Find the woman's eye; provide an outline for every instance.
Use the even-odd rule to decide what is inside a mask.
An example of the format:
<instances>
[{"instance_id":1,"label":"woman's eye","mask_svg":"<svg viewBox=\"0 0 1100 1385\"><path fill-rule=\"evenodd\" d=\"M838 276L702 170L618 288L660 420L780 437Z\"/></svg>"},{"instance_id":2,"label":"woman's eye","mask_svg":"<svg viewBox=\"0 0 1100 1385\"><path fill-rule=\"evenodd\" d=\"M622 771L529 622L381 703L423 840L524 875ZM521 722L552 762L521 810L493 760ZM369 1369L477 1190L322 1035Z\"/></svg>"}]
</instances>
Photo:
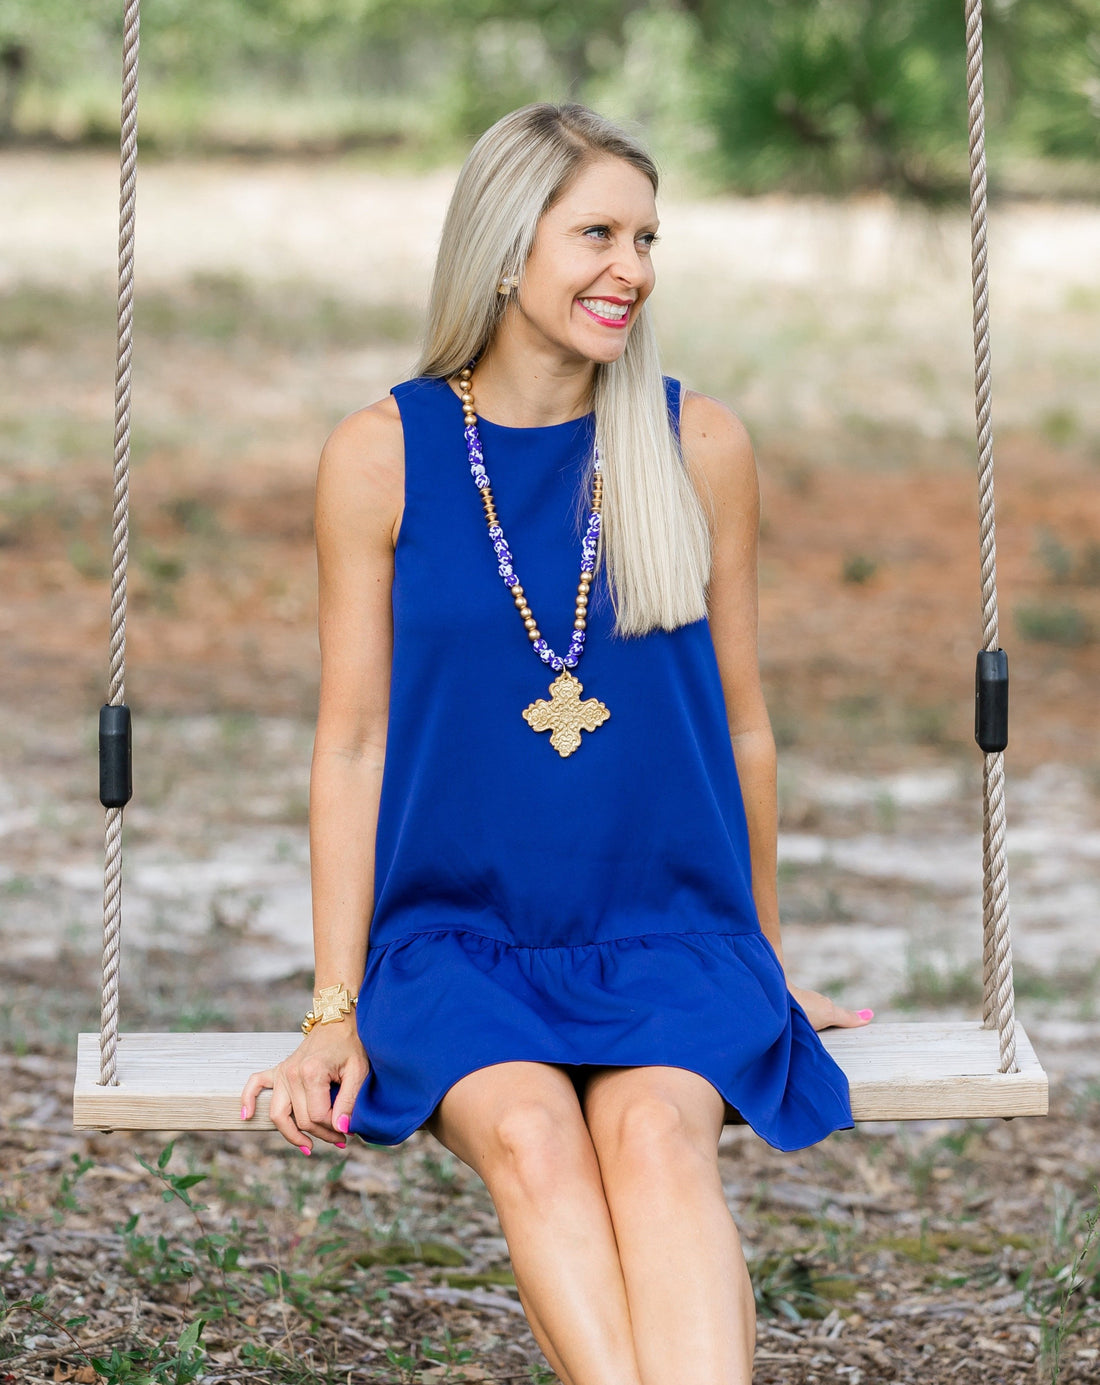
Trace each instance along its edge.
<instances>
[{"instance_id":1,"label":"woman's eye","mask_svg":"<svg viewBox=\"0 0 1100 1385\"><path fill-rule=\"evenodd\" d=\"M636 239L638 243L648 250L661 238L657 233L644 233ZM606 226L593 226L584 231L585 236L610 237L610 228Z\"/></svg>"}]
</instances>

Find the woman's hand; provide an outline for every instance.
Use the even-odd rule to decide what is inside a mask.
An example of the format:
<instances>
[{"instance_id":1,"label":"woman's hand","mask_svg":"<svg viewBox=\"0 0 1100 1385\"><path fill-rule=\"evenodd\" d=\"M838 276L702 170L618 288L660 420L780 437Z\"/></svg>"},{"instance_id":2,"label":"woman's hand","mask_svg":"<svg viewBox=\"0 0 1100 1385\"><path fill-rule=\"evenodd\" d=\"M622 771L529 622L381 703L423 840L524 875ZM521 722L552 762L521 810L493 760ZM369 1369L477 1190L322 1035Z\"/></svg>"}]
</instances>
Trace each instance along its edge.
<instances>
[{"instance_id":1,"label":"woman's hand","mask_svg":"<svg viewBox=\"0 0 1100 1385\"><path fill-rule=\"evenodd\" d=\"M831 1027L861 1027L870 1022L874 1012L870 1010L853 1011L840 1006L827 997L817 992L788 985L789 992L802 1007L816 1032Z\"/></svg>"},{"instance_id":2,"label":"woman's hand","mask_svg":"<svg viewBox=\"0 0 1100 1385\"><path fill-rule=\"evenodd\" d=\"M259 1092L271 1089L271 1119L285 1139L306 1155L311 1154L313 1137L344 1148L354 1102L370 1066L358 1035L353 1016L336 1023L317 1024L293 1053L276 1067L250 1076L242 1092L242 1121L253 1117ZM330 1098L330 1085L340 1084L335 1101Z\"/></svg>"}]
</instances>

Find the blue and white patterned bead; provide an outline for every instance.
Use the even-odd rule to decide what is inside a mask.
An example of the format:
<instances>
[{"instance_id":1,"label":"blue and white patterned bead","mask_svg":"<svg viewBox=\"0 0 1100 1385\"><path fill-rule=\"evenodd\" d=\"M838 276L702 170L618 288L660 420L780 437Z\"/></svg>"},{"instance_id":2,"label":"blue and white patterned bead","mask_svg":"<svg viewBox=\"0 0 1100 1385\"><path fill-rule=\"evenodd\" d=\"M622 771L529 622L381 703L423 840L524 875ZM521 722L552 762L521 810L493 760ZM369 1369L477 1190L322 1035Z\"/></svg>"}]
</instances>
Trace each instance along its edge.
<instances>
[{"instance_id":1,"label":"blue and white patterned bead","mask_svg":"<svg viewBox=\"0 0 1100 1385\"><path fill-rule=\"evenodd\" d=\"M532 645L542 662L558 671L576 666L584 647L586 631L573 629L566 656L557 656L543 637L533 641ZM488 530L498 562L498 573L510 589L520 586L520 580L514 569L514 561L500 525L496 523L489 526ZM490 481L484 463L484 456L476 423L465 426L464 432L472 476L479 490L490 489ZM600 512L592 509L582 544L581 572L594 572L597 545L600 532ZM594 466L595 472L601 472L602 466L597 448Z\"/></svg>"}]
</instances>

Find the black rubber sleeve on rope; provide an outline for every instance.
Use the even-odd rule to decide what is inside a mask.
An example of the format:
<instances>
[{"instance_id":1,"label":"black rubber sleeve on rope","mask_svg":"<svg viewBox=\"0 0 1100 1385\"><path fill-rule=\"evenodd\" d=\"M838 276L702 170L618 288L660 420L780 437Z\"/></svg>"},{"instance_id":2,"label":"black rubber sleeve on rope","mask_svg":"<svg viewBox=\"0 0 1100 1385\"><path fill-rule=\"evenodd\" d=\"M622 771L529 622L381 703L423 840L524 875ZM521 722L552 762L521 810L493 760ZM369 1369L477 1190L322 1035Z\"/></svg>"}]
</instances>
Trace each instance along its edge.
<instances>
[{"instance_id":1,"label":"black rubber sleeve on rope","mask_svg":"<svg viewBox=\"0 0 1100 1385\"><path fill-rule=\"evenodd\" d=\"M99 795L102 805L107 808L122 808L129 802L132 796L132 737L130 708L124 704L107 704L100 709L99 726Z\"/></svg>"},{"instance_id":2,"label":"black rubber sleeve on rope","mask_svg":"<svg viewBox=\"0 0 1100 1385\"><path fill-rule=\"evenodd\" d=\"M985 753L1002 752L1008 745L1008 706L1009 684L1007 653L1003 650L983 651L977 654L975 689L975 739Z\"/></svg>"}]
</instances>

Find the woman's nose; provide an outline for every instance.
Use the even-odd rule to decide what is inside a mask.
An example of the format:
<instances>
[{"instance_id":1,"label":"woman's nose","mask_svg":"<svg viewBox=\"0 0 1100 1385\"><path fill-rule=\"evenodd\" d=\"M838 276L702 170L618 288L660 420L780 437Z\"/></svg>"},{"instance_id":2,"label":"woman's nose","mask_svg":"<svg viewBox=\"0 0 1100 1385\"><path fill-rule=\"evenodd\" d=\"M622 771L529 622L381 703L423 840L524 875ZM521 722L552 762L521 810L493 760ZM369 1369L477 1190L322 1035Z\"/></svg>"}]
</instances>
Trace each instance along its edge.
<instances>
[{"instance_id":1,"label":"woman's nose","mask_svg":"<svg viewBox=\"0 0 1100 1385\"><path fill-rule=\"evenodd\" d=\"M648 267L644 257L640 254L634 244L620 246L612 267L612 273L624 283L634 286L644 281L648 272Z\"/></svg>"}]
</instances>

